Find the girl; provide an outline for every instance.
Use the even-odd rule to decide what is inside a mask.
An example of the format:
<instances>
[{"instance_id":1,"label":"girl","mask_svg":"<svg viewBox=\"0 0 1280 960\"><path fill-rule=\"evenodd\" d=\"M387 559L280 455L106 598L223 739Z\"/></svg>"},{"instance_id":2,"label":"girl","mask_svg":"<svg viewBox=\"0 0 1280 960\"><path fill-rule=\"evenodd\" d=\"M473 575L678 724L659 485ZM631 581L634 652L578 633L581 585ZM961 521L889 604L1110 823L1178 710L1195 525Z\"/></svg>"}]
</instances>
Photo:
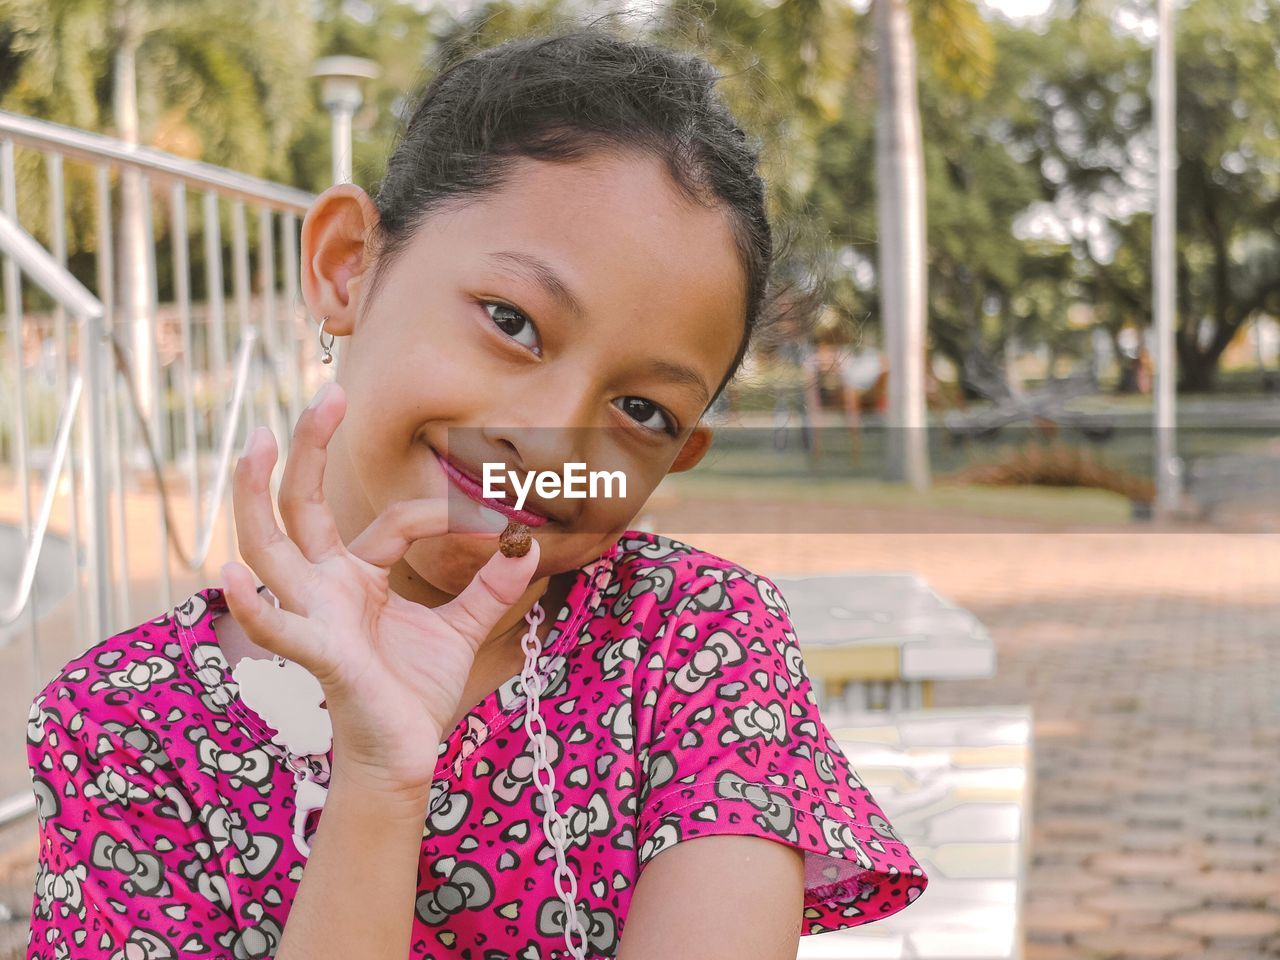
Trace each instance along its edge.
<instances>
[{"instance_id":1,"label":"girl","mask_svg":"<svg viewBox=\"0 0 1280 960\"><path fill-rule=\"evenodd\" d=\"M864 924L899 911L925 891L927 877L848 764L821 720L785 604L770 581L720 556L628 526L664 474L693 468L711 443L702 416L736 371L767 310L772 246L754 148L714 93L716 75L703 60L589 31L511 42L456 63L428 84L374 199L345 182L317 198L301 229L302 291L322 335L346 339L336 376L297 421L281 484L278 528L267 486L278 452L269 430L254 431L234 472L235 517L243 560L170 612L105 640L69 664L34 700L28 736L42 841L28 957L163 958L742 958L793 960L799 936ZM533 495L520 511L477 486L485 463L501 463L523 478L577 463L623 471L626 495L582 500ZM497 534L511 518L533 528L527 555L505 557Z\"/></svg>"}]
</instances>

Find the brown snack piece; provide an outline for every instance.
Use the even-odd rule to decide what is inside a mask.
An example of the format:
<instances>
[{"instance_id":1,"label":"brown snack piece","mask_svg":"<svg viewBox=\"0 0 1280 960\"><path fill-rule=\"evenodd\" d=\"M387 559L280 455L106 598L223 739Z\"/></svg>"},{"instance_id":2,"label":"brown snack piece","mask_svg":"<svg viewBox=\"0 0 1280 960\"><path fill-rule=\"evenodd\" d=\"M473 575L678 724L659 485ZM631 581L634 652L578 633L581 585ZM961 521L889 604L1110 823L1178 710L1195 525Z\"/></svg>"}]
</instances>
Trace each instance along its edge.
<instances>
[{"instance_id":1,"label":"brown snack piece","mask_svg":"<svg viewBox=\"0 0 1280 960\"><path fill-rule=\"evenodd\" d=\"M512 520L507 525L500 537L499 548L503 555L509 558L522 557L529 552L532 540L530 529L528 525Z\"/></svg>"}]
</instances>

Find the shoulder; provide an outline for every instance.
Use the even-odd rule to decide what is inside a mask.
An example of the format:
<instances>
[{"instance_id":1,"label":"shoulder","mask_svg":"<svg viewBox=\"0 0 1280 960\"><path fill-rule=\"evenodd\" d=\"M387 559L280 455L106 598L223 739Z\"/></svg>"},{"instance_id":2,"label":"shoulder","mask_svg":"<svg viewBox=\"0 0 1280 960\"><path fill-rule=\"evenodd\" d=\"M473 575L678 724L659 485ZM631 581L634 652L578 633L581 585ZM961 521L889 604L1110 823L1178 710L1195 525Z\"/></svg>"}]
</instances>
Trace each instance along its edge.
<instances>
[{"instance_id":1,"label":"shoulder","mask_svg":"<svg viewBox=\"0 0 1280 960\"><path fill-rule=\"evenodd\" d=\"M708 618L711 614L746 625L773 619L789 628L789 610L777 587L768 577L751 570L740 563L659 533L629 530L620 539L613 581L615 606L647 602L666 618L675 617L685 621Z\"/></svg>"},{"instance_id":2,"label":"shoulder","mask_svg":"<svg viewBox=\"0 0 1280 960\"><path fill-rule=\"evenodd\" d=\"M637 655L637 683L642 705L697 693L742 696L741 691L787 688L807 702L813 698L804 662L785 601L771 580L742 564L663 535L630 531L623 539L611 610L615 623L639 622L630 632L641 636L641 649Z\"/></svg>"},{"instance_id":3,"label":"shoulder","mask_svg":"<svg viewBox=\"0 0 1280 960\"><path fill-rule=\"evenodd\" d=\"M210 655L208 644L197 645L191 628L203 625L210 611L210 595L216 588L198 590L171 610L112 634L62 665L35 696L30 705L28 743L34 746L43 740L44 727L50 723L101 750L109 746L138 745L152 737L151 733L179 716L196 712L221 711L198 674L197 661Z\"/></svg>"}]
</instances>

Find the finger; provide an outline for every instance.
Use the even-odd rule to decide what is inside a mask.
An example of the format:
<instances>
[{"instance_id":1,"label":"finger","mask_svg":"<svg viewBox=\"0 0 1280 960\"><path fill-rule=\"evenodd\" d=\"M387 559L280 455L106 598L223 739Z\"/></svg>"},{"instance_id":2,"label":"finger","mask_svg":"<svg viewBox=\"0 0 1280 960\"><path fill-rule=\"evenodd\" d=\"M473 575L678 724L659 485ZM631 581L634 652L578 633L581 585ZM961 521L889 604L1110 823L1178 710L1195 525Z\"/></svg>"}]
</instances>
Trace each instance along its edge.
<instances>
[{"instance_id":1,"label":"finger","mask_svg":"<svg viewBox=\"0 0 1280 960\"><path fill-rule=\"evenodd\" d=\"M539 562L541 548L535 537L531 542L529 551L525 556L508 558L498 551L482 566L467 587L452 600L434 609L437 614L460 634L478 645L487 638L499 620L526 591Z\"/></svg>"},{"instance_id":2,"label":"finger","mask_svg":"<svg viewBox=\"0 0 1280 960\"><path fill-rule=\"evenodd\" d=\"M377 566L388 568L401 560L415 541L450 533L450 508L447 500L436 498L422 498L395 502L388 507L346 547L351 554ZM506 517L491 510L480 510L477 522L483 529L466 531L451 531L496 538L507 525Z\"/></svg>"},{"instance_id":3,"label":"finger","mask_svg":"<svg viewBox=\"0 0 1280 960\"><path fill-rule=\"evenodd\" d=\"M328 452L327 447L346 412L345 391L335 380L323 385L295 425L290 450L286 459L278 501L282 520L289 535L306 558L314 563L341 553L345 549L333 513L324 496L323 481Z\"/></svg>"},{"instance_id":4,"label":"finger","mask_svg":"<svg viewBox=\"0 0 1280 960\"><path fill-rule=\"evenodd\" d=\"M296 610L306 609L302 591L312 574L312 566L294 543L278 526L270 497L269 484L276 457L274 436L269 429L259 427L251 435L245 452L236 464L233 480L233 506L239 551L245 562L281 602Z\"/></svg>"},{"instance_id":5,"label":"finger","mask_svg":"<svg viewBox=\"0 0 1280 960\"><path fill-rule=\"evenodd\" d=\"M247 637L256 644L273 653L298 663L317 676L322 675L327 666L313 636L314 626L305 618L275 605L258 592L248 569L240 563L230 562L221 567L224 597L232 615Z\"/></svg>"}]
</instances>

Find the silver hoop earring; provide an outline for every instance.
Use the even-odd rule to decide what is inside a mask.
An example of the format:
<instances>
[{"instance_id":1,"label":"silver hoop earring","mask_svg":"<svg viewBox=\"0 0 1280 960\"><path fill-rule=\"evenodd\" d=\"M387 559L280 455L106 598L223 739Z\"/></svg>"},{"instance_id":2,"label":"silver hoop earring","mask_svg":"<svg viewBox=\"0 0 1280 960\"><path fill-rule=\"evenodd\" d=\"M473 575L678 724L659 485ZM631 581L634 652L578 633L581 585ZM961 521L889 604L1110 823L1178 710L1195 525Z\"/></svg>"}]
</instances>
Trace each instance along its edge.
<instances>
[{"instance_id":1,"label":"silver hoop earring","mask_svg":"<svg viewBox=\"0 0 1280 960\"><path fill-rule=\"evenodd\" d=\"M330 340L327 346L324 341L324 326L330 318L327 314L322 320L319 331L319 336L321 348L324 352L322 362L329 365L333 360L332 347L336 340L336 335L329 333Z\"/></svg>"}]
</instances>

